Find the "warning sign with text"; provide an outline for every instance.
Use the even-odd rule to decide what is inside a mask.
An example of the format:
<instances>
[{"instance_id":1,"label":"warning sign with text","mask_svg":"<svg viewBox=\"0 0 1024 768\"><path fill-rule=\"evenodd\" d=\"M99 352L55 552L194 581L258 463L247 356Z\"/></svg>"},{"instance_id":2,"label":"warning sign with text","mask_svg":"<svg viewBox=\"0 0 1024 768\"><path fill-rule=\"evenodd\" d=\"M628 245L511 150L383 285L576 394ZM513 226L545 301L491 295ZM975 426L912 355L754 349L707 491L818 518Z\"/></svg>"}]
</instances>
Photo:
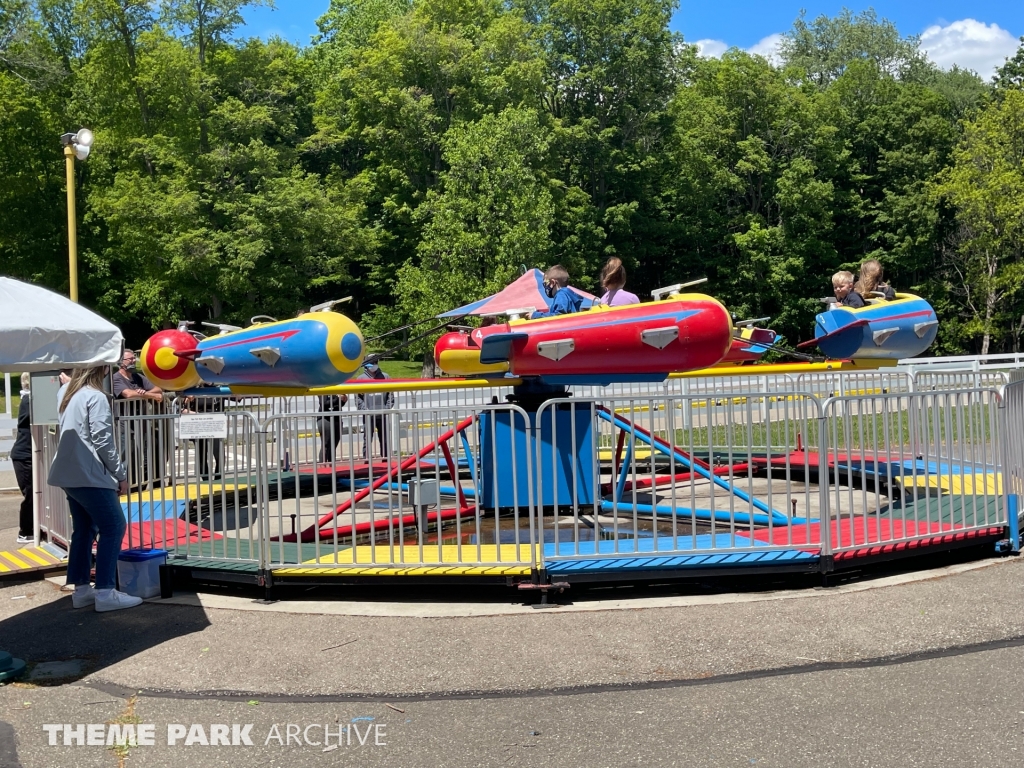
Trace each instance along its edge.
<instances>
[{"instance_id":1,"label":"warning sign with text","mask_svg":"<svg viewBox=\"0 0 1024 768\"><path fill-rule=\"evenodd\" d=\"M223 414L181 414L179 421L179 439L185 440L202 439L223 439L227 437L227 416Z\"/></svg>"}]
</instances>

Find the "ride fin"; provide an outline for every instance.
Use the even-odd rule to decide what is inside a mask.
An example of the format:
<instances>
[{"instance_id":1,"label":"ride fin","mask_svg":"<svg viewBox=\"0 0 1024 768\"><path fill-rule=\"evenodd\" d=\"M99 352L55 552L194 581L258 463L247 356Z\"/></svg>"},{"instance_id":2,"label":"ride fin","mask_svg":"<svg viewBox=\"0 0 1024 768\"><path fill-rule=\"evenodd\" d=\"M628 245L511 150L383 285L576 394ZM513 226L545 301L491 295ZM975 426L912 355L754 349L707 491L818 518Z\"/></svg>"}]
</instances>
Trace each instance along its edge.
<instances>
[{"instance_id":1,"label":"ride fin","mask_svg":"<svg viewBox=\"0 0 1024 768\"><path fill-rule=\"evenodd\" d=\"M481 343L480 364L490 364L508 362L511 356L512 346L514 342L527 339L530 335L520 332L493 334L485 337Z\"/></svg>"}]
</instances>

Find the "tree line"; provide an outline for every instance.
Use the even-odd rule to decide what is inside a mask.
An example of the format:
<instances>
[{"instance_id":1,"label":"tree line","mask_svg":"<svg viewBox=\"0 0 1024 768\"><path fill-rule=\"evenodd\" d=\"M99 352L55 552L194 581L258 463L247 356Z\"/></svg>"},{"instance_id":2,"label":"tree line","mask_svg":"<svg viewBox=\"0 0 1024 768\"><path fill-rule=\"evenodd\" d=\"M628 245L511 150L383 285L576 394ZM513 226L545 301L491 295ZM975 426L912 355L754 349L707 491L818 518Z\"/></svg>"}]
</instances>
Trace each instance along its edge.
<instances>
[{"instance_id":1,"label":"tree line","mask_svg":"<svg viewBox=\"0 0 1024 768\"><path fill-rule=\"evenodd\" d=\"M259 313L282 317L322 300L353 295L352 310L369 336L494 293L527 268L563 263L578 287L595 290L599 267L610 254L624 259L634 293L698 278L740 318L765 317L792 342L809 337L832 273L877 257L895 287L928 297L941 317L938 353L1018 351L1024 323L1024 46L988 81L965 69L938 70L917 44L870 11L796 20L772 60L736 50L708 59L668 28L676 4L664 0L332 0L310 45L241 37L245 0L6 0L0 17L0 272L67 290L65 195L61 134L87 125L97 135L92 156L77 165L81 299L126 328L133 343L179 319L240 323Z\"/></svg>"}]
</instances>

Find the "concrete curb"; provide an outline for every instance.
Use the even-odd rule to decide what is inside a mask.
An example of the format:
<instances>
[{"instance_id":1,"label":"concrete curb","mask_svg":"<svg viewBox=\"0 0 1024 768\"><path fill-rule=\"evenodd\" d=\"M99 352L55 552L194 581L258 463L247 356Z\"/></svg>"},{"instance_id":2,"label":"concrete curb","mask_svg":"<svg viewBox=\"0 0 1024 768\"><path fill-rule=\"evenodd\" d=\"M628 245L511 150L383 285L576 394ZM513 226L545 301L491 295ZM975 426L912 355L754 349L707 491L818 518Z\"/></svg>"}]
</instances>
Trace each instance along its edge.
<instances>
[{"instance_id":1,"label":"concrete curb","mask_svg":"<svg viewBox=\"0 0 1024 768\"><path fill-rule=\"evenodd\" d=\"M1011 559L990 559L889 576L832 587L773 591L760 593L651 597L628 599L596 600L549 608L539 612L530 606L519 604L483 602L479 603L338 601L325 600L264 602L250 598L208 593L183 593L166 600L155 598L146 601L155 605L189 606L210 609L270 613L364 617L427 618L465 618L522 615L527 616L608 611L674 608L820 598L892 587L938 579L1015 561ZM64 576L57 576L46 579L59 586L64 586Z\"/></svg>"}]
</instances>

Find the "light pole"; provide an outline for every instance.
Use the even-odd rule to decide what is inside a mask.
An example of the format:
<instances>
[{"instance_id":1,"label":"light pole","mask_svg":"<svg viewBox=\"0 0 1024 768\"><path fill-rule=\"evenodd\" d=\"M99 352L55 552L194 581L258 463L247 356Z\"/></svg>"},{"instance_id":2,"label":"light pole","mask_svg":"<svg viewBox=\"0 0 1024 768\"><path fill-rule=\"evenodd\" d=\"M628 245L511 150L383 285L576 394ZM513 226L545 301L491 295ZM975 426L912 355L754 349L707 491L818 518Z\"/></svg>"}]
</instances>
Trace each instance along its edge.
<instances>
[{"instance_id":1,"label":"light pole","mask_svg":"<svg viewBox=\"0 0 1024 768\"><path fill-rule=\"evenodd\" d=\"M67 133L61 136L66 163L67 203L69 258L69 296L72 301L78 303L77 250L77 243L74 162L76 158L84 161L89 155L94 138L92 131L86 128L82 128L76 133Z\"/></svg>"}]
</instances>

